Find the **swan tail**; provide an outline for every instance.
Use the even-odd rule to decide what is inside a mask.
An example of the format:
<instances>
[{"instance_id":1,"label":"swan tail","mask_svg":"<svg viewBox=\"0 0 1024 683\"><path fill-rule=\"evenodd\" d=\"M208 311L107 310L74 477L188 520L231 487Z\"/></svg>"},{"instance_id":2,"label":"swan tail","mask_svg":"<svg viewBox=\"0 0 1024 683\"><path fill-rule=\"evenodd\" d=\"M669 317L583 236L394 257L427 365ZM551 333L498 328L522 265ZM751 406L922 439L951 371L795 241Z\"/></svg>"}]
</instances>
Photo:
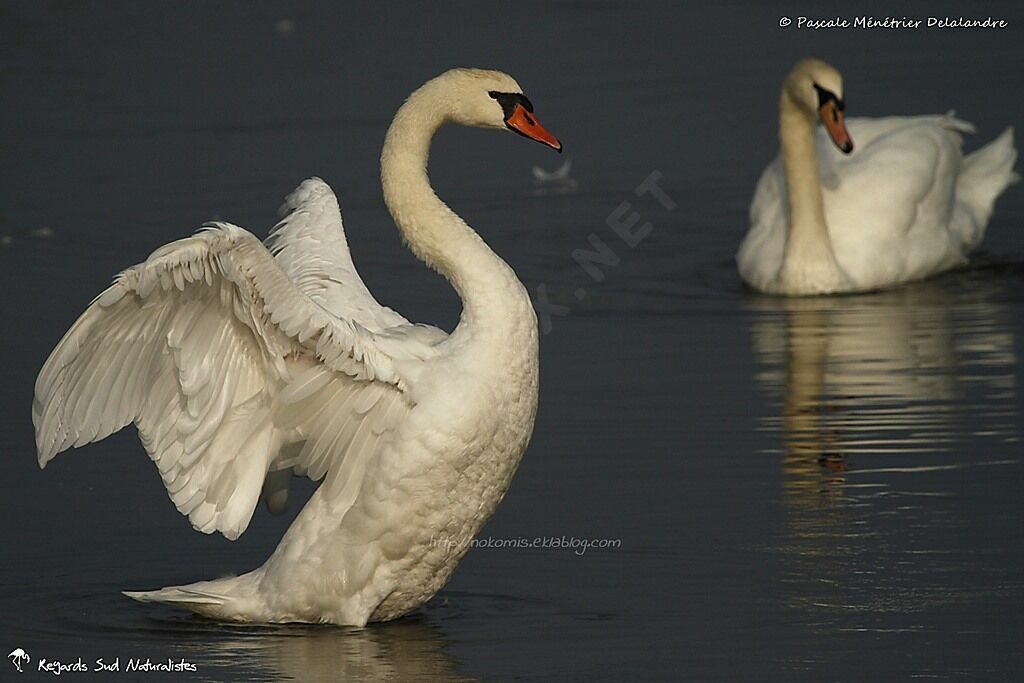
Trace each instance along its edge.
<instances>
[{"instance_id":1,"label":"swan tail","mask_svg":"<svg viewBox=\"0 0 1024 683\"><path fill-rule=\"evenodd\" d=\"M972 224L974 229L964 236L968 247L972 248L980 242L983 236L985 227L992 213L996 199L1007 187L1021 179L1014 169L1017 156L1017 151L1014 145L1014 130L1010 126L998 137L987 145L965 157L957 185L957 203L970 214Z\"/></svg>"},{"instance_id":2,"label":"swan tail","mask_svg":"<svg viewBox=\"0 0 1024 683\"><path fill-rule=\"evenodd\" d=\"M245 607L248 601L239 598L239 590L246 591L250 586L252 573L241 576L168 587L150 591L122 591L123 595L137 601L145 603L156 603L186 609L207 617L234 620L250 620L254 616Z\"/></svg>"},{"instance_id":3,"label":"swan tail","mask_svg":"<svg viewBox=\"0 0 1024 683\"><path fill-rule=\"evenodd\" d=\"M967 156L964 161L963 176L970 178L972 177L998 182L998 189L993 193L992 200L1010 184L1019 179L1019 175L1014 171L1014 165L1017 158L1017 151L1014 145L1014 127L1008 127L1001 135L987 145Z\"/></svg>"},{"instance_id":4,"label":"swan tail","mask_svg":"<svg viewBox=\"0 0 1024 683\"><path fill-rule=\"evenodd\" d=\"M157 603L175 606L179 606L191 609L195 606L223 605L228 599L223 596L183 586L181 587L166 587L158 590L148 591L122 591L122 594L137 601L147 603Z\"/></svg>"}]
</instances>

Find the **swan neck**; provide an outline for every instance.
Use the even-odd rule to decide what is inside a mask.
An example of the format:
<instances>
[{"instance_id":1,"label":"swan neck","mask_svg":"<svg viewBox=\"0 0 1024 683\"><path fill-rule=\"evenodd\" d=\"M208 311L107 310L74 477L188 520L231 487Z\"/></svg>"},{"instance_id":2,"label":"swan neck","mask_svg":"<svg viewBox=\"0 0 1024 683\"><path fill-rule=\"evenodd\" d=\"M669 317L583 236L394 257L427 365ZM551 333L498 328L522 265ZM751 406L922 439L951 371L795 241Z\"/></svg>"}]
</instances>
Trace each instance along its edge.
<instances>
[{"instance_id":1,"label":"swan neck","mask_svg":"<svg viewBox=\"0 0 1024 683\"><path fill-rule=\"evenodd\" d=\"M815 140L815 122L813 117L795 104L789 95L784 90L780 106L780 139L790 212L789 242L809 240L828 243L829 237L825 216Z\"/></svg>"},{"instance_id":2,"label":"swan neck","mask_svg":"<svg viewBox=\"0 0 1024 683\"><path fill-rule=\"evenodd\" d=\"M835 291L842 288L847 279L836 260L825 215L815 139L815 116L805 108L798 106L784 88L780 104L780 138L789 212L789 220L779 286L783 293L821 293Z\"/></svg>"},{"instance_id":3,"label":"swan neck","mask_svg":"<svg viewBox=\"0 0 1024 683\"><path fill-rule=\"evenodd\" d=\"M507 314L507 307L502 306L512 290L525 292L509 266L492 251L473 229L443 202L432 189L427 171L431 140L438 129L450 119L447 94L437 83L429 82L411 95L399 110L387 133L381 157L381 177L385 202L408 247L421 260L448 280L463 301L463 310L460 324Z\"/></svg>"}]
</instances>

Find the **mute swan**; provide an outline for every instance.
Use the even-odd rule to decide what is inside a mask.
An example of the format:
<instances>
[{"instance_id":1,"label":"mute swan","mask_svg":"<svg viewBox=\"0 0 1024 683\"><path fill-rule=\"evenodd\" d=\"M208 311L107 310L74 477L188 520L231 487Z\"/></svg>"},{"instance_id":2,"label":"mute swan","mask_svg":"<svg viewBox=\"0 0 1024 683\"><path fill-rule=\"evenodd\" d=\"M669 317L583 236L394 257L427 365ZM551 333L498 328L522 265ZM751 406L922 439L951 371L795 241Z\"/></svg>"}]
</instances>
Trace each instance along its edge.
<instances>
[{"instance_id":1,"label":"mute swan","mask_svg":"<svg viewBox=\"0 0 1024 683\"><path fill-rule=\"evenodd\" d=\"M966 263L966 255L981 242L996 197L1017 178L1012 168L1016 158L1012 127L987 146L963 158L959 132L973 132L973 126L950 115L844 120L843 84L839 72L822 61L807 58L796 65L783 84L780 102L780 129L781 155L761 175L750 209L751 226L736 256L740 275L747 284L763 292L786 295L807 295L872 290L927 277ZM858 152L844 157L827 143L824 132L815 132L815 116L820 117L831 140L846 155L857 141Z\"/></svg>"},{"instance_id":2,"label":"mute swan","mask_svg":"<svg viewBox=\"0 0 1024 683\"><path fill-rule=\"evenodd\" d=\"M144 263L127 269L90 305L53 351L38 376L33 412L40 466L65 449L102 439L133 421L177 508L198 530L235 539L245 530L263 489L271 508L282 508L291 472L324 479L264 565L244 575L126 595L141 601L176 605L216 619L257 622L323 622L358 626L396 618L423 604L443 586L507 490L533 429L538 389L538 324L528 293L511 268L432 191L425 166L434 131L447 122L512 131L561 151L560 142L536 121L531 104L512 77L496 71L454 69L424 84L403 103L388 131L381 156L381 177L386 204L411 251L450 281L464 303L460 322L451 336L434 327L413 324L376 301L359 278L348 249L337 201L327 184L316 178L305 181L285 202L287 213L264 244L244 229L223 222L156 250Z\"/></svg>"}]
</instances>

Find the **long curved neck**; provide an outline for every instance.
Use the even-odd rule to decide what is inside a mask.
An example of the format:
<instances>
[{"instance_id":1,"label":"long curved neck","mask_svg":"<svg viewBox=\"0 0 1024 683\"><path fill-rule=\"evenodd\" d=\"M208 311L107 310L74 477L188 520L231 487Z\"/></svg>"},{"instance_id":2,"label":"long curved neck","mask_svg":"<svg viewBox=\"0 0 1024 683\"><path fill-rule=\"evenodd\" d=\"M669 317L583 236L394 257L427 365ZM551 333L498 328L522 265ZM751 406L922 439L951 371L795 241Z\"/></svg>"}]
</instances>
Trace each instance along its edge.
<instances>
[{"instance_id":1,"label":"long curved neck","mask_svg":"<svg viewBox=\"0 0 1024 683\"><path fill-rule=\"evenodd\" d=\"M381 176L385 202L406 243L416 256L447 279L464 302L460 325L497 321L508 315L509 299L516 295L525 296L525 291L510 267L490 249L474 230L470 227L436 195L430 185L427 168L431 140L438 128L449 120L446 94L434 83L429 83L412 94L398 112L387 133L381 157Z\"/></svg>"},{"instance_id":2,"label":"long curved neck","mask_svg":"<svg viewBox=\"0 0 1024 683\"><path fill-rule=\"evenodd\" d=\"M841 277L835 259L825 215L815 143L814 119L794 103L784 88L780 101L780 139L790 214L784 257L783 278L793 280L792 286L803 286L808 278L821 280L826 274L832 278Z\"/></svg>"}]
</instances>

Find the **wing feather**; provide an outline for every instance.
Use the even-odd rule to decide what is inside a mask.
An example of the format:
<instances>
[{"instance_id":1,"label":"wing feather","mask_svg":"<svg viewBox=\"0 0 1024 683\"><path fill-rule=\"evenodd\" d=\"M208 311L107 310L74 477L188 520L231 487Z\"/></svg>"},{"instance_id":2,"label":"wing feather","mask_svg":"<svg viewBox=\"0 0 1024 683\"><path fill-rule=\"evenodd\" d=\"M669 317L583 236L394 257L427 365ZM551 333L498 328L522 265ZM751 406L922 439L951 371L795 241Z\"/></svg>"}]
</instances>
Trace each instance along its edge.
<instances>
[{"instance_id":1,"label":"wing feather","mask_svg":"<svg viewBox=\"0 0 1024 683\"><path fill-rule=\"evenodd\" d=\"M437 338L426 344L411 333L405 346L393 343L402 333L388 330L382 338L355 320L333 315L295 285L267 249L253 235L235 226L218 223L187 239L159 248L142 264L124 271L86 310L54 350L38 376L33 411L41 467L64 449L98 440L134 421L146 450L156 464L173 503L200 531L236 538L248 525L268 470L289 467L317 478L339 469L361 476L369 459L391 436L378 425L384 418L400 419L411 407L399 369L406 361L431 357ZM287 449L289 462L278 456L285 442L303 446Z\"/></svg>"},{"instance_id":2,"label":"wing feather","mask_svg":"<svg viewBox=\"0 0 1024 683\"><path fill-rule=\"evenodd\" d=\"M366 287L354 266L344 230L338 201L330 187L322 180L314 177L306 180L288 196L280 211L282 218L269 235L266 244L283 270L292 280L297 288L318 304L335 315L348 318L375 332L388 328L408 324L407 320L395 311L379 304Z\"/></svg>"}]
</instances>

